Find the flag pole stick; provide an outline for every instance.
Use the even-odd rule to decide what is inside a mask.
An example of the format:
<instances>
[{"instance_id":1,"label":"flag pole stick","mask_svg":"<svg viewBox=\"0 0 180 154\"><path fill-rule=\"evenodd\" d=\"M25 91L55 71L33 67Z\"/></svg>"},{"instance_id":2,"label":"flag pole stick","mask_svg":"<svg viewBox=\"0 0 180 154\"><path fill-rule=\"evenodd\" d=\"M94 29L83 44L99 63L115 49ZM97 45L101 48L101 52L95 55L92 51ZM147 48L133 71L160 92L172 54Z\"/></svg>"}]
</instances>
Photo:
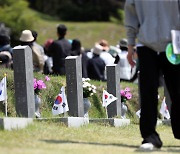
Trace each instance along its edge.
<instances>
[{"instance_id":1,"label":"flag pole stick","mask_svg":"<svg viewBox=\"0 0 180 154\"><path fill-rule=\"evenodd\" d=\"M105 106L106 116L108 118L107 106L106 108Z\"/></svg>"},{"instance_id":2,"label":"flag pole stick","mask_svg":"<svg viewBox=\"0 0 180 154\"><path fill-rule=\"evenodd\" d=\"M6 77L6 73L4 74L5 78L5 83L4 90L5 104L5 115L7 118L7 84Z\"/></svg>"},{"instance_id":3,"label":"flag pole stick","mask_svg":"<svg viewBox=\"0 0 180 154\"><path fill-rule=\"evenodd\" d=\"M5 115L7 118L7 98L5 101Z\"/></svg>"}]
</instances>

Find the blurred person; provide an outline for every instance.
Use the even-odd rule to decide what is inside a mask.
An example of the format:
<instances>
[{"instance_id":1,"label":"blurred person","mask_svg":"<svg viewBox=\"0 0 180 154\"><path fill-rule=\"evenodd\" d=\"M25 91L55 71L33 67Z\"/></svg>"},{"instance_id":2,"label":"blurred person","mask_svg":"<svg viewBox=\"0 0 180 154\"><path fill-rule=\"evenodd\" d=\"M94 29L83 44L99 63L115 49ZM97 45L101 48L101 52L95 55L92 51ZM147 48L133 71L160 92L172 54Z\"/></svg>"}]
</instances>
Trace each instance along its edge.
<instances>
[{"instance_id":1,"label":"blurred person","mask_svg":"<svg viewBox=\"0 0 180 154\"><path fill-rule=\"evenodd\" d=\"M61 24L57 27L57 30L58 40L53 41L53 42L49 47L48 51L47 52L48 56L51 56L53 60L53 66L52 71L53 69L53 74L58 75L65 75L65 59L68 55L69 57L71 53L71 45L69 41L65 38L67 31L67 27L65 25Z\"/></svg>"},{"instance_id":2,"label":"blurred person","mask_svg":"<svg viewBox=\"0 0 180 154\"><path fill-rule=\"evenodd\" d=\"M2 67L11 68L12 68L13 61L13 57L12 56L13 50L10 44L10 36L6 35L7 34L0 33L0 59L1 63L0 64Z\"/></svg>"},{"instance_id":3,"label":"blurred person","mask_svg":"<svg viewBox=\"0 0 180 154\"><path fill-rule=\"evenodd\" d=\"M101 40L97 43L102 46L102 53L100 55L100 59L101 57L104 61L106 65L110 65L114 64L115 59L109 52L110 48L107 40L101 39L103 40Z\"/></svg>"},{"instance_id":4,"label":"blurred person","mask_svg":"<svg viewBox=\"0 0 180 154\"><path fill-rule=\"evenodd\" d=\"M90 59L89 59L87 67L88 73L88 77L91 79L95 80L99 80L104 81L105 79L104 70L105 72L105 66L106 66L104 61L100 58L100 54L102 53L102 48L103 50L102 46L97 43L96 45L95 43L95 47L92 49L93 53L93 57Z\"/></svg>"},{"instance_id":5,"label":"blurred person","mask_svg":"<svg viewBox=\"0 0 180 154\"><path fill-rule=\"evenodd\" d=\"M84 78L88 78L87 66L88 62L89 59L84 51L84 49L81 45L81 43L79 39L73 39L72 42L72 46L71 51L72 49L71 54L73 56L80 56L82 61L82 77Z\"/></svg>"},{"instance_id":6,"label":"blurred person","mask_svg":"<svg viewBox=\"0 0 180 154\"><path fill-rule=\"evenodd\" d=\"M52 57L48 56L47 52L48 52L49 47L53 42L55 40L51 39L50 39L46 40L46 41L44 45L44 51L47 58L45 62L44 70L44 74L52 74L53 70L52 69L53 65L53 61Z\"/></svg>"},{"instance_id":7,"label":"blurred person","mask_svg":"<svg viewBox=\"0 0 180 154\"><path fill-rule=\"evenodd\" d=\"M125 7L125 26L127 31L128 47L128 53L127 57L129 62L132 67L136 64L133 58L134 54L134 47L136 44L136 36L138 40L137 45L137 51L139 64L140 76L140 98L141 106L140 129L141 135L143 139L140 149L147 150L152 150L161 148L163 144L158 133L157 133L156 128L158 109L157 111L158 101L158 95L159 77L160 71L163 73L164 79L172 101L171 112L171 123L173 134L176 139L180 139L180 111L180 64L176 65L171 64L168 60L165 53L166 47L172 40L171 37L171 30L180 30L180 0L165 0L167 1L157 0L156 1L148 0L144 1L140 0L126 0Z\"/></svg>"},{"instance_id":8,"label":"blurred person","mask_svg":"<svg viewBox=\"0 0 180 154\"><path fill-rule=\"evenodd\" d=\"M27 45L32 49L33 63L33 69L34 71L43 73L44 63L44 55L40 49L36 46L33 45L34 39L34 38L31 31L29 30L25 30L23 31L22 32L20 38L21 45Z\"/></svg>"}]
</instances>

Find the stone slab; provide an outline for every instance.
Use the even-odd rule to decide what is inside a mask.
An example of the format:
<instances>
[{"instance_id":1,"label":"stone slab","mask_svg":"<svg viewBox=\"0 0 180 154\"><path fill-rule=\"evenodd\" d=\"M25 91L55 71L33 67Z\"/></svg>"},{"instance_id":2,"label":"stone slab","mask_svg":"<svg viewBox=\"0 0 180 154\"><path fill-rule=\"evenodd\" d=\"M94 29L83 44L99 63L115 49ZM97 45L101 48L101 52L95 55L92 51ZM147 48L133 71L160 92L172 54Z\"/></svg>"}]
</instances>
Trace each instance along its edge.
<instances>
[{"instance_id":1,"label":"stone slab","mask_svg":"<svg viewBox=\"0 0 180 154\"><path fill-rule=\"evenodd\" d=\"M157 125L163 125L161 124L171 126L171 120L169 119L165 119L163 120L157 120Z\"/></svg>"},{"instance_id":2,"label":"stone slab","mask_svg":"<svg viewBox=\"0 0 180 154\"><path fill-rule=\"evenodd\" d=\"M79 117L73 117L61 118L57 117L59 118L40 118L36 120L39 121L47 121L60 122L65 124L66 126L71 127L81 127L81 126L89 124L89 118Z\"/></svg>"},{"instance_id":3,"label":"stone slab","mask_svg":"<svg viewBox=\"0 0 180 154\"><path fill-rule=\"evenodd\" d=\"M34 117L35 109L34 93L33 80L34 79L33 74L32 50L31 49L29 46L17 46L13 48L13 60L14 78L15 96L15 104L16 110L18 117L23 117L32 118Z\"/></svg>"},{"instance_id":4,"label":"stone slab","mask_svg":"<svg viewBox=\"0 0 180 154\"><path fill-rule=\"evenodd\" d=\"M34 123L33 122L33 118L24 118L8 117L3 117L5 118L0 118L0 127L5 130L15 130L24 128L30 124Z\"/></svg>"},{"instance_id":5,"label":"stone slab","mask_svg":"<svg viewBox=\"0 0 180 154\"><path fill-rule=\"evenodd\" d=\"M170 119L166 120L168 119L164 120L162 120L162 124L171 126L171 120Z\"/></svg>"},{"instance_id":6,"label":"stone slab","mask_svg":"<svg viewBox=\"0 0 180 154\"><path fill-rule=\"evenodd\" d=\"M92 123L93 123L108 124L112 126L117 127L125 126L130 124L130 119L125 119L111 118L95 118L93 119L89 119L89 122Z\"/></svg>"},{"instance_id":7,"label":"stone slab","mask_svg":"<svg viewBox=\"0 0 180 154\"><path fill-rule=\"evenodd\" d=\"M82 67L81 60L80 56L67 56L65 60L66 76L66 80L67 94L67 98L69 109L69 113L68 111L69 116L74 117L84 117L84 112L83 95L82 78Z\"/></svg>"}]
</instances>

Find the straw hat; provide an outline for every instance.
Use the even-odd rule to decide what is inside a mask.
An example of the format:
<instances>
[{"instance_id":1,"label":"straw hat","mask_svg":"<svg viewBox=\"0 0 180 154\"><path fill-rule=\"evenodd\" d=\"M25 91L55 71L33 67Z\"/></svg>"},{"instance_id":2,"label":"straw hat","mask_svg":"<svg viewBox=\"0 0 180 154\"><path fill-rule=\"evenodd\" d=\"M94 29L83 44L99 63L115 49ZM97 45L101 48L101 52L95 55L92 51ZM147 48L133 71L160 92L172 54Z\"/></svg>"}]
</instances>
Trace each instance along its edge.
<instances>
[{"instance_id":1,"label":"straw hat","mask_svg":"<svg viewBox=\"0 0 180 154\"><path fill-rule=\"evenodd\" d=\"M93 53L99 55L100 55L103 49L102 46L97 43L96 43L93 49L92 50Z\"/></svg>"},{"instance_id":2,"label":"straw hat","mask_svg":"<svg viewBox=\"0 0 180 154\"><path fill-rule=\"evenodd\" d=\"M26 30L22 31L20 39L20 41L25 42L31 42L35 39L34 38L31 31L29 30Z\"/></svg>"}]
</instances>

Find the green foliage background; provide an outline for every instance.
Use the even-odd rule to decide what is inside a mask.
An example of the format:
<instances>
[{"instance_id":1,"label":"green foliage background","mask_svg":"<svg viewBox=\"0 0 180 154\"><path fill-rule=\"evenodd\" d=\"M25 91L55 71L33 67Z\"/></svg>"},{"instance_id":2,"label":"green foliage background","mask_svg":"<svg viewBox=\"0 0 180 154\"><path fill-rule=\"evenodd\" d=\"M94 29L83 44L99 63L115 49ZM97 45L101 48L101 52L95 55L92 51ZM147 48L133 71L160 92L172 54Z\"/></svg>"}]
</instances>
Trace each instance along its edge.
<instances>
[{"instance_id":1,"label":"green foliage background","mask_svg":"<svg viewBox=\"0 0 180 154\"><path fill-rule=\"evenodd\" d=\"M18 42L21 31L25 29L32 29L34 23L36 19L34 15L30 14L27 14L26 12L28 8L28 2L24 0L1 0L0 3L0 21L4 23L5 23L6 26L11 28L11 41L14 45L15 44Z\"/></svg>"}]
</instances>

